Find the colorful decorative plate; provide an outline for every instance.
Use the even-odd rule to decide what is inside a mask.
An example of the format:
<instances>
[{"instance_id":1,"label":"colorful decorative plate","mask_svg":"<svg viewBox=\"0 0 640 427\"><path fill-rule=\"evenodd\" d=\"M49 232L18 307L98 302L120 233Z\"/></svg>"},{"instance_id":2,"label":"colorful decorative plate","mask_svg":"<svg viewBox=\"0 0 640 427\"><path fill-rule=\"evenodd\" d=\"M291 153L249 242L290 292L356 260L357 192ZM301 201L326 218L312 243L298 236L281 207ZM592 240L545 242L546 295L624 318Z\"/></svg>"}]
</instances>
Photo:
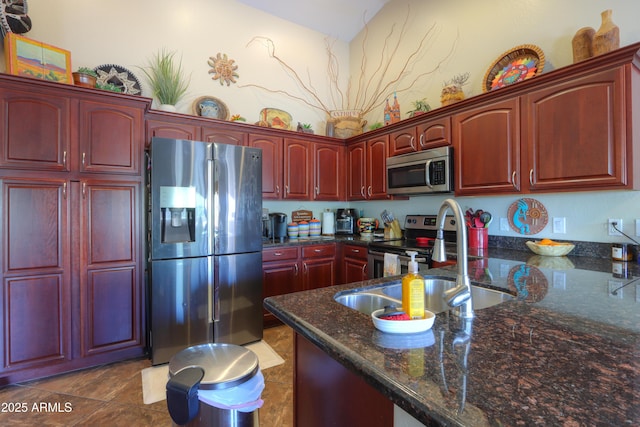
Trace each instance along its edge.
<instances>
[{"instance_id":1,"label":"colorful decorative plate","mask_svg":"<svg viewBox=\"0 0 640 427\"><path fill-rule=\"evenodd\" d=\"M507 213L509 223L512 229L518 233L526 235L537 234L545 228L548 222L548 214L546 209L543 204L536 200L531 198L522 198L511 204Z\"/></svg>"},{"instance_id":2,"label":"colorful decorative plate","mask_svg":"<svg viewBox=\"0 0 640 427\"><path fill-rule=\"evenodd\" d=\"M544 67L545 59L544 54L540 48L534 45L520 45L506 52L494 62L485 74L483 90L485 92L504 87L530 78L542 73Z\"/></svg>"},{"instance_id":3,"label":"colorful decorative plate","mask_svg":"<svg viewBox=\"0 0 640 427\"><path fill-rule=\"evenodd\" d=\"M113 84L121 89L123 93L131 95L141 95L141 89L140 82L134 74L126 68L119 65L111 64L105 64L95 67L94 69L98 75L97 82L99 84L106 84L110 83Z\"/></svg>"},{"instance_id":4,"label":"colorful decorative plate","mask_svg":"<svg viewBox=\"0 0 640 427\"><path fill-rule=\"evenodd\" d=\"M263 108L260 113L260 120L265 123L270 127L280 129L291 130L291 126L292 118L290 114L282 110L271 108Z\"/></svg>"},{"instance_id":5,"label":"colorful decorative plate","mask_svg":"<svg viewBox=\"0 0 640 427\"><path fill-rule=\"evenodd\" d=\"M194 115L199 116L213 118L223 120L228 120L230 115L228 108L224 102L217 98L208 96L204 96L196 99L192 104L192 108Z\"/></svg>"}]
</instances>

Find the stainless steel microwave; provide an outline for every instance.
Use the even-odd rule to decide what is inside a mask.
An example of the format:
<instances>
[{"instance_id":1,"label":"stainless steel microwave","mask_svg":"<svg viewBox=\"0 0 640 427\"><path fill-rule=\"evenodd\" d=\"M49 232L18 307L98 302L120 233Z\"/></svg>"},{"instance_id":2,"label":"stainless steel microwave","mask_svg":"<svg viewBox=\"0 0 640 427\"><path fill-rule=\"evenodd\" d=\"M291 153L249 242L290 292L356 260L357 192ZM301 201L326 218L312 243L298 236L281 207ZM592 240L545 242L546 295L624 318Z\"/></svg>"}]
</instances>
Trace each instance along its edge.
<instances>
[{"instance_id":1,"label":"stainless steel microwave","mask_svg":"<svg viewBox=\"0 0 640 427\"><path fill-rule=\"evenodd\" d=\"M394 195L411 195L435 193L449 193L454 191L453 178L453 159L451 147L441 147L387 158L387 193Z\"/></svg>"}]
</instances>

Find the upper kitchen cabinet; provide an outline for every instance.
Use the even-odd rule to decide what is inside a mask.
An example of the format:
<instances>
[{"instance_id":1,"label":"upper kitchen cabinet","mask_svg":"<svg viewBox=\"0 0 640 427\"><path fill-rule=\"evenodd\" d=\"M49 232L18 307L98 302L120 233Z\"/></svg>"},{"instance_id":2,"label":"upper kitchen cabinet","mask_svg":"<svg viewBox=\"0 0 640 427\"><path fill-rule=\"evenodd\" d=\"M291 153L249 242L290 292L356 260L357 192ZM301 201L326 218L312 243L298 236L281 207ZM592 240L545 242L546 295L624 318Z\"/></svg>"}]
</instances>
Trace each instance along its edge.
<instances>
[{"instance_id":1,"label":"upper kitchen cabinet","mask_svg":"<svg viewBox=\"0 0 640 427\"><path fill-rule=\"evenodd\" d=\"M241 131L236 131L218 126L209 125L202 127L202 141L211 142L242 146L247 145L247 132Z\"/></svg>"},{"instance_id":2,"label":"upper kitchen cabinet","mask_svg":"<svg viewBox=\"0 0 640 427\"><path fill-rule=\"evenodd\" d=\"M313 175L313 145L307 141L295 138L285 138L283 147L284 155L284 192L282 198L290 200L311 200L311 196Z\"/></svg>"},{"instance_id":3,"label":"upper kitchen cabinet","mask_svg":"<svg viewBox=\"0 0 640 427\"><path fill-rule=\"evenodd\" d=\"M640 73L637 68L639 43L549 73L492 93L483 94L470 102L460 104L452 119L452 138L454 143L456 194L461 195L628 189L640 189L640 177L635 168L640 162L640 150L634 147L634 140L640 140L640 99L637 95L640 82Z\"/></svg>"},{"instance_id":4,"label":"upper kitchen cabinet","mask_svg":"<svg viewBox=\"0 0 640 427\"><path fill-rule=\"evenodd\" d=\"M157 137L172 139L197 140L200 140L200 128L196 125L189 123L169 121L158 118L154 119L147 118L146 123L146 133L145 144L146 148L150 147L152 138Z\"/></svg>"},{"instance_id":5,"label":"upper kitchen cabinet","mask_svg":"<svg viewBox=\"0 0 640 427\"><path fill-rule=\"evenodd\" d=\"M279 199L282 197L283 181L283 141L280 136L264 134L249 134L248 140L249 146L262 149L262 191L263 199Z\"/></svg>"},{"instance_id":6,"label":"upper kitchen cabinet","mask_svg":"<svg viewBox=\"0 0 640 427\"><path fill-rule=\"evenodd\" d=\"M413 152L425 149L435 148L443 146L451 145L451 120L449 116L426 120L416 125L397 130L391 133L389 137L389 157Z\"/></svg>"},{"instance_id":7,"label":"upper kitchen cabinet","mask_svg":"<svg viewBox=\"0 0 640 427\"><path fill-rule=\"evenodd\" d=\"M489 103L454 115L452 120L453 125L455 189L456 195L468 195L490 193L510 193L519 191L520 165L520 122L519 99L513 98Z\"/></svg>"},{"instance_id":8,"label":"upper kitchen cabinet","mask_svg":"<svg viewBox=\"0 0 640 427\"><path fill-rule=\"evenodd\" d=\"M143 147L144 125L144 112L141 108L120 104L113 100L106 102L102 100L81 100L79 107L79 154L80 160L79 170L83 172L95 172L140 175L141 159Z\"/></svg>"},{"instance_id":9,"label":"upper kitchen cabinet","mask_svg":"<svg viewBox=\"0 0 640 427\"><path fill-rule=\"evenodd\" d=\"M314 174L314 183L313 200L332 201L337 201L344 200L345 188L345 159L344 146L328 144L316 143L314 146L313 156Z\"/></svg>"},{"instance_id":10,"label":"upper kitchen cabinet","mask_svg":"<svg viewBox=\"0 0 640 427\"><path fill-rule=\"evenodd\" d=\"M389 139L389 135L381 135L365 141L361 141L347 146L347 165L348 169L347 184L347 198L350 200L362 200L387 199L386 188L386 169L387 147Z\"/></svg>"},{"instance_id":11,"label":"upper kitchen cabinet","mask_svg":"<svg viewBox=\"0 0 640 427\"><path fill-rule=\"evenodd\" d=\"M527 150L523 150L525 170L528 176L523 177L524 187L532 191L579 190L624 187L630 183L626 159L630 159L632 147L630 143L631 135L627 135L627 109L625 105L625 68L620 67L592 74L569 82L557 84L523 95L523 135Z\"/></svg>"},{"instance_id":12,"label":"upper kitchen cabinet","mask_svg":"<svg viewBox=\"0 0 640 427\"><path fill-rule=\"evenodd\" d=\"M6 87L0 87L0 115L3 131L0 132L0 165L4 167L58 171L68 171L68 165L71 143L71 119L72 113L71 100L51 91L43 91ZM39 126L34 126L34 121Z\"/></svg>"}]
</instances>

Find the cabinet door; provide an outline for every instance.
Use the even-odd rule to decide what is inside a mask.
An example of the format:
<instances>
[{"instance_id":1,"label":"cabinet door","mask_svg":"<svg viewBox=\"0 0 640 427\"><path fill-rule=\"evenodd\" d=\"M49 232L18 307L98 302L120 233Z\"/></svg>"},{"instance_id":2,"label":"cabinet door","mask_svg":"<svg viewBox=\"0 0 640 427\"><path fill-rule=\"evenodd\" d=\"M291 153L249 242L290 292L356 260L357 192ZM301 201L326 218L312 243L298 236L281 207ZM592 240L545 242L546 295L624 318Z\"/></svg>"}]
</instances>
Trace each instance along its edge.
<instances>
[{"instance_id":1,"label":"cabinet door","mask_svg":"<svg viewBox=\"0 0 640 427\"><path fill-rule=\"evenodd\" d=\"M366 143L365 141L350 145L347 148L347 200L362 200L366 199Z\"/></svg>"},{"instance_id":2,"label":"cabinet door","mask_svg":"<svg viewBox=\"0 0 640 427\"><path fill-rule=\"evenodd\" d=\"M143 124L143 109L126 106L92 101L80 101L79 129L80 147L80 161L79 170L83 172L93 172L122 173L136 175L140 173L140 160L142 152Z\"/></svg>"},{"instance_id":3,"label":"cabinet door","mask_svg":"<svg viewBox=\"0 0 640 427\"><path fill-rule=\"evenodd\" d=\"M312 148L309 142L302 140L285 138L284 143L284 191L283 198L295 200L311 200L311 194L313 174L313 165Z\"/></svg>"},{"instance_id":4,"label":"cabinet door","mask_svg":"<svg viewBox=\"0 0 640 427\"><path fill-rule=\"evenodd\" d=\"M624 99L625 82L623 68L619 68L590 75L584 78L553 86L527 94L523 99L523 113L526 129L528 178L530 190L578 189L582 190L603 187L619 188L629 184L626 168L627 155L626 126Z\"/></svg>"},{"instance_id":5,"label":"cabinet door","mask_svg":"<svg viewBox=\"0 0 640 427\"><path fill-rule=\"evenodd\" d=\"M68 183L63 180L31 180L3 179L2 184L2 217L3 277L0 304L3 314L0 320L0 333L4 350L0 354L0 372L31 368L47 367L53 364L65 362L71 359L71 269Z\"/></svg>"},{"instance_id":6,"label":"cabinet door","mask_svg":"<svg viewBox=\"0 0 640 427\"><path fill-rule=\"evenodd\" d=\"M369 262L350 258L345 258L343 261L343 272L342 283L349 283L363 281L368 279L368 263Z\"/></svg>"},{"instance_id":7,"label":"cabinet door","mask_svg":"<svg viewBox=\"0 0 640 427\"><path fill-rule=\"evenodd\" d=\"M314 158L313 167L315 171L314 193L313 200L336 201L344 200L344 185L345 181L344 174L344 147L326 144L315 144L314 149Z\"/></svg>"},{"instance_id":8,"label":"cabinet door","mask_svg":"<svg viewBox=\"0 0 640 427\"><path fill-rule=\"evenodd\" d=\"M0 118L2 122L2 131L0 131L0 165L6 167L55 171L68 171L68 158L70 147L70 102L69 98L37 92L26 92L10 90L0 90Z\"/></svg>"},{"instance_id":9,"label":"cabinet door","mask_svg":"<svg viewBox=\"0 0 640 427\"><path fill-rule=\"evenodd\" d=\"M387 186L386 181L386 162L387 156L388 134L371 140L367 141L367 163L366 161L367 188L366 193L367 199L388 199L386 191Z\"/></svg>"},{"instance_id":10,"label":"cabinet door","mask_svg":"<svg viewBox=\"0 0 640 427\"><path fill-rule=\"evenodd\" d=\"M336 283L336 263L335 258L325 258L315 259L305 259L302 261L303 277L303 282L302 289L306 290L335 285Z\"/></svg>"},{"instance_id":11,"label":"cabinet door","mask_svg":"<svg viewBox=\"0 0 640 427\"><path fill-rule=\"evenodd\" d=\"M450 145L452 144L451 137L451 120L449 116L432 120L420 124L416 126L418 141L418 145L420 149L427 149Z\"/></svg>"},{"instance_id":12,"label":"cabinet door","mask_svg":"<svg viewBox=\"0 0 640 427\"><path fill-rule=\"evenodd\" d=\"M98 181L82 181L80 190L81 210L79 215L80 221L81 262L80 269L80 313L81 353L83 357L143 345L142 338L140 256L140 184L136 182Z\"/></svg>"},{"instance_id":13,"label":"cabinet door","mask_svg":"<svg viewBox=\"0 0 640 427\"><path fill-rule=\"evenodd\" d=\"M271 296L275 296L295 292L301 290L300 277L300 268L297 259L288 261L276 262L263 262L263 299ZM275 316L265 309L263 309L263 321L265 326L276 324L278 321Z\"/></svg>"},{"instance_id":14,"label":"cabinet door","mask_svg":"<svg viewBox=\"0 0 640 427\"><path fill-rule=\"evenodd\" d=\"M464 195L502 193L511 193L520 191L520 118L519 101L517 98L500 101L457 114L453 116L454 165L456 195Z\"/></svg>"},{"instance_id":15,"label":"cabinet door","mask_svg":"<svg viewBox=\"0 0 640 427\"><path fill-rule=\"evenodd\" d=\"M394 156L414 152L420 150L416 140L416 128L412 126L407 128L398 130L391 133L389 139L389 156Z\"/></svg>"},{"instance_id":16,"label":"cabinet door","mask_svg":"<svg viewBox=\"0 0 640 427\"><path fill-rule=\"evenodd\" d=\"M202 140L208 142L214 142L226 144L244 146L242 145L247 145L247 132L234 131L208 126L202 126Z\"/></svg>"},{"instance_id":17,"label":"cabinet door","mask_svg":"<svg viewBox=\"0 0 640 427\"><path fill-rule=\"evenodd\" d=\"M366 280L368 279L368 259L367 248L364 246L343 244L342 247L342 262L341 260L342 270L341 279L342 283L349 283Z\"/></svg>"},{"instance_id":18,"label":"cabinet door","mask_svg":"<svg viewBox=\"0 0 640 427\"><path fill-rule=\"evenodd\" d=\"M283 173L282 160L283 154L282 143L282 138L268 135L249 134L249 146L262 149L262 193L263 199L280 199L283 186Z\"/></svg>"},{"instance_id":19,"label":"cabinet door","mask_svg":"<svg viewBox=\"0 0 640 427\"><path fill-rule=\"evenodd\" d=\"M160 137L172 139L200 140L200 136L199 127L187 124L182 124L167 122L156 120L146 120L146 143L147 149L150 145L153 137Z\"/></svg>"}]
</instances>

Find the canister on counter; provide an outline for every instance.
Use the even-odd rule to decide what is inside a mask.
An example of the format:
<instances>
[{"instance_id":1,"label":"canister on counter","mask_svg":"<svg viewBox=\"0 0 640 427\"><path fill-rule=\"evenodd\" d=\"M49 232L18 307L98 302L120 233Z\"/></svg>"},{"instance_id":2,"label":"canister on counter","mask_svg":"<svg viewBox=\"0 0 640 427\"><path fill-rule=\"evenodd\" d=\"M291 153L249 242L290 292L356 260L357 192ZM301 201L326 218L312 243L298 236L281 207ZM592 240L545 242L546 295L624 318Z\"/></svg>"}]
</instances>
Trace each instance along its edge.
<instances>
[{"instance_id":1,"label":"canister on counter","mask_svg":"<svg viewBox=\"0 0 640 427\"><path fill-rule=\"evenodd\" d=\"M612 243L611 248L611 256L614 261L629 261L633 259L633 253L631 249L630 245L622 243Z\"/></svg>"},{"instance_id":2,"label":"canister on counter","mask_svg":"<svg viewBox=\"0 0 640 427\"><path fill-rule=\"evenodd\" d=\"M294 238L294 239L298 238L299 232L299 227L297 223L295 222L290 222L287 226L287 227L289 238Z\"/></svg>"}]
</instances>

